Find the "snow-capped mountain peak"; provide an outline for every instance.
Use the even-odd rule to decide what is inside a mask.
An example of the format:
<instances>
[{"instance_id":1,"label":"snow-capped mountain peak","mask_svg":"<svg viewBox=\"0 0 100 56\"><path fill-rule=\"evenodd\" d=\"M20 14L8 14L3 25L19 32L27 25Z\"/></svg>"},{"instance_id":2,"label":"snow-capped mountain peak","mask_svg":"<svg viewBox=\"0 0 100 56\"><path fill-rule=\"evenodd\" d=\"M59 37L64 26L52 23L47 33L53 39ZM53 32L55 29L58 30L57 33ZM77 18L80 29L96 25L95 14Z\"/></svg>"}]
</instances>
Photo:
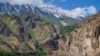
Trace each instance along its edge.
<instances>
[{"instance_id":1,"label":"snow-capped mountain peak","mask_svg":"<svg viewBox=\"0 0 100 56\"><path fill-rule=\"evenodd\" d=\"M64 11L62 11L54 7L48 6L37 7L37 6L25 4L21 5L15 4L13 5L9 3L0 3L0 12L9 13L13 13L11 12L21 14L27 11L29 11L40 15L44 15L57 18L64 18L68 17L72 17L74 16L69 16L68 13L67 13Z\"/></svg>"}]
</instances>

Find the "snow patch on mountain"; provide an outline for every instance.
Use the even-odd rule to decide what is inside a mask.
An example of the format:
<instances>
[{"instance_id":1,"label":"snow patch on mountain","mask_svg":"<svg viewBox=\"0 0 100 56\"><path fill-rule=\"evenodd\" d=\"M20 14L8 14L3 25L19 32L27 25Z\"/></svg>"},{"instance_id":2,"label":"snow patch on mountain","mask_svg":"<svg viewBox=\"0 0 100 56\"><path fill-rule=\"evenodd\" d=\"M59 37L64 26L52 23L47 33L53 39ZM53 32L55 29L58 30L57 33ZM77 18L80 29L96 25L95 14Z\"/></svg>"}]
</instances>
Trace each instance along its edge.
<instances>
[{"instance_id":1,"label":"snow patch on mountain","mask_svg":"<svg viewBox=\"0 0 100 56\"><path fill-rule=\"evenodd\" d=\"M79 19L83 17L83 18L89 15L96 14L97 12L95 7L94 6L79 8L81 7L78 7L72 10L65 10L61 8L53 7L55 6L47 6L40 8L43 10L41 11L48 12L48 13L53 15L57 18L61 18L70 17L74 19Z\"/></svg>"},{"instance_id":2,"label":"snow patch on mountain","mask_svg":"<svg viewBox=\"0 0 100 56\"><path fill-rule=\"evenodd\" d=\"M68 24L63 21L60 21L63 26L68 26Z\"/></svg>"},{"instance_id":3,"label":"snow patch on mountain","mask_svg":"<svg viewBox=\"0 0 100 56\"><path fill-rule=\"evenodd\" d=\"M15 5L17 4L17 5L20 5L21 6L21 5L25 5L28 4L28 5L33 5L29 7L33 7L32 9L34 13L34 6L39 7L41 10L42 11L47 14L47 15L56 17L56 18L65 18L65 17L71 17L75 19L79 19L79 17L83 17L83 18L89 15L91 15L97 13L96 8L94 6L91 5L91 6L88 7L83 7L82 9L81 7L77 7L71 10L64 9L60 7L57 7L56 6L51 4L51 3L45 3L44 0L27 0L25 1L25 0L0 0L1 3L6 3L9 2L10 4ZM28 11L29 11L29 8L28 8L29 6L25 6L25 8L27 8ZM38 10L39 14L41 14L42 15L42 13L40 13ZM53 1L53 0L52 0ZM63 1L63 0L62 0ZM65 1L65 0L64 0ZM18 11L18 10L17 10Z\"/></svg>"},{"instance_id":4,"label":"snow patch on mountain","mask_svg":"<svg viewBox=\"0 0 100 56\"><path fill-rule=\"evenodd\" d=\"M30 11L34 13L36 13L40 15L46 15L52 17L58 18L62 18L71 17L71 18L80 20L80 19L85 17L89 15L91 15L97 13L96 8L94 6L84 7L82 8L78 7L74 9L70 10L66 10L59 7L54 6L49 4L50 5L45 4L44 6L38 6L27 4L21 4L23 5L16 4L12 5L14 4L9 4L11 5L4 3L4 8L2 9L5 9L5 12L10 12L11 11L8 7L7 9L7 5L11 6L10 5L15 9L14 10L18 12L18 13L22 13L23 12L24 13L26 11ZM14 5L17 5L20 7L18 8L15 6ZM1 8L2 8L2 7L1 6Z\"/></svg>"}]
</instances>

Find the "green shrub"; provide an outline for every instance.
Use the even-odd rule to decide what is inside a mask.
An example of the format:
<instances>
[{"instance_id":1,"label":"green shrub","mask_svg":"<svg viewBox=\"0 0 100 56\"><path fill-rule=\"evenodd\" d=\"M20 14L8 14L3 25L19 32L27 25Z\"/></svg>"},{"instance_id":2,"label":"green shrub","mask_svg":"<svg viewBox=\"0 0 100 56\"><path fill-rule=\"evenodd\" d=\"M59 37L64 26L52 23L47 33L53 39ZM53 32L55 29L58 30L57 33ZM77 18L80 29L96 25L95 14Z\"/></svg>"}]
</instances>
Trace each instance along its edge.
<instances>
[{"instance_id":1,"label":"green shrub","mask_svg":"<svg viewBox=\"0 0 100 56\"><path fill-rule=\"evenodd\" d=\"M65 33L70 34L73 30L79 26L78 24L72 24L74 25L66 26L61 26L60 28L61 32L65 34Z\"/></svg>"}]
</instances>

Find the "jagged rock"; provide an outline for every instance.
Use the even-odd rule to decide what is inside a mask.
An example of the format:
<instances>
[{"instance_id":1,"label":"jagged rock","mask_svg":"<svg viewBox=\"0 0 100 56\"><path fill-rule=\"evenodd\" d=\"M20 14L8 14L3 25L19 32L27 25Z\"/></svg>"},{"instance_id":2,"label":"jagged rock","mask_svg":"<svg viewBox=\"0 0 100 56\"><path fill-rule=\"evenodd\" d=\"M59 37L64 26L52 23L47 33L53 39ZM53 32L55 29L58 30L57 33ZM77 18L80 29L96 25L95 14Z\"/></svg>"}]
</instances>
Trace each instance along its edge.
<instances>
[{"instance_id":1,"label":"jagged rock","mask_svg":"<svg viewBox=\"0 0 100 56\"><path fill-rule=\"evenodd\" d=\"M59 49L57 54L59 54L56 56L100 56L100 14L96 14L96 15L91 18L93 19L89 19L78 28L73 31L69 37L65 37L67 38L64 40L60 40L59 43Z\"/></svg>"},{"instance_id":2,"label":"jagged rock","mask_svg":"<svg viewBox=\"0 0 100 56\"><path fill-rule=\"evenodd\" d=\"M0 34L3 34L5 36L10 36L11 32L7 27L6 24L1 21L0 22Z\"/></svg>"},{"instance_id":3,"label":"jagged rock","mask_svg":"<svg viewBox=\"0 0 100 56\"><path fill-rule=\"evenodd\" d=\"M11 51L14 52L17 51L15 52L26 53L32 53L43 50L44 49L54 50L58 50L58 41L61 37L60 30L49 23L43 20L38 16L34 14L28 12L20 16L13 15L3 14L5 15L0 15L0 40L1 38L0 43L0 48L8 50L10 53ZM6 33L7 36L5 37L3 37ZM2 34L3 36L1 36ZM8 37L10 38L7 38Z\"/></svg>"},{"instance_id":4,"label":"jagged rock","mask_svg":"<svg viewBox=\"0 0 100 56\"><path fill-rule=\"evenodd\" d=\"M11 16L7 14L3 15L0 15L0 49L5 49L5 47L7 51L8 50L10 49L9 46L14 50L17 52L27 53L26 52L28 53L29 52L36 52L39 48L38 47L38 43L37 42L31 35L26 27L24 27L21 20L18 16L14 15ZM33 50L30 50L31 47ZM8 37L10 38L7 38Z\"/></svg>"}]
</instances>

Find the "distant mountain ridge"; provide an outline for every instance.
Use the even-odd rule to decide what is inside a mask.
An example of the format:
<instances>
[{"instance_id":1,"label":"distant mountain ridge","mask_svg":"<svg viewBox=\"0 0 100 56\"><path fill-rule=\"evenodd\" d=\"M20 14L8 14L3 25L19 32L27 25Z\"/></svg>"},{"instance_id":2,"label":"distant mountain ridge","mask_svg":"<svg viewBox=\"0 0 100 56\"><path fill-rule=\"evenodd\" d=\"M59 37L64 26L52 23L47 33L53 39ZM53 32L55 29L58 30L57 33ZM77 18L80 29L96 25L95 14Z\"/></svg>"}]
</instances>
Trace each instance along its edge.
<instances>
[{"instance_id":1,"label":"distant mountain ridge","mask_svg":"<svg viewBox=\"0 0 100 56\"><path fill-rule=\"evenodd\" d=\"M50 16L51 17L60 18L64 18L69 17L66 13L67 12L60 11L55 8L48 6L40 7L32 5L26 4L21 5L17 4L13 5L9 3L0 3L0 12L2 13L15 14L21 14L27 11L29 11L36 14ZM77 19L83 18L81 17L77 17ZM72 17L70 15L71 19Z\"/></svg>"},{"instance_id":2,"label":"distant mountain ridge","mask_svg":"<svg viewBox=\"0 0 100 56\"><path fill-rule=\"evenodd\" d=\"M0 3L0 56L100 56L100 21L100 13L97 14L90 17L86 18L87 20L80 21L79 19L83 17L77 17L77 19L74 19L71 17L66 16L65 12L61 12L54 8L48 7L39 7L31 5L25 4L27 5L21 5L15 4L17 5L12 5L9 3Z\"/></svg>"},{"instance_id":3,"label":"distant mountain ridge","mask_svg":"<svg viewBox=\"0 0 100 56\"><path fill-rule=\"evenodd\" d=\"M42 17L43 17L44 20L44 18L51 23L49 20L54 21L56 21L53 23L57 25L55 26L59 26L59 24L64 25L62 26L67 26L71 24L68 22L74 23L72 22L77 22L77 19L73 19L72 17L68 17L65 13L65 12L58 11L57 9L50 7L46 6L42 7L35 6L27 4L20 5L18 4L13 5L9 3L0 3L0 14L2 14L6 13L10 15L14 14L17 15L21 15L27 12L32 12L30 13L36 14ZM78 19L83 17L77 17ZM46 17L45 18L45 16L46 16ZM59 23L56 23L57 22Z\"/></svg>"}]
</instances>

